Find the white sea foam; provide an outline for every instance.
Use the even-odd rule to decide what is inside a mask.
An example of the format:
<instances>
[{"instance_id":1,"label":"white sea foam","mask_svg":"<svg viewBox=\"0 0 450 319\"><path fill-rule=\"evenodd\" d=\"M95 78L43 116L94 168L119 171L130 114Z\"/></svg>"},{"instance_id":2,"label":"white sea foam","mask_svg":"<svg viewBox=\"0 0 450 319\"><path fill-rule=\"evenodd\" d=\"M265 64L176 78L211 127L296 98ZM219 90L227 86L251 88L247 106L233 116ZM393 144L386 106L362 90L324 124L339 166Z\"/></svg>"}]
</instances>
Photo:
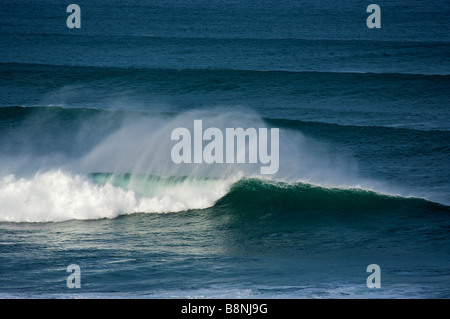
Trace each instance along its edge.
<instances>
[{"instance_id":1,"label":"white sea foam","mask_svg":"<svg viewBox=\"0 0 450 319\"><path fill-rule=\"evenodd\" d=\"M13 175L9 175L0 179L0 221L17 222L59 222L74 219L84 220L89 219L114 218L122 214L137 212L157 213L174 212L197 208L204 208L213 205L215 201L226 193L229 183L225 181L207 185L207 187L194 187L181 184L177 184L172 187L167 187L150 197L140 197L132 190L116 187L109 183L102 185L95 184L86 177L80 175L68 173L61 170L54 170L35 174L29 178L19 178Z\"/></svg>"}]
</instances>

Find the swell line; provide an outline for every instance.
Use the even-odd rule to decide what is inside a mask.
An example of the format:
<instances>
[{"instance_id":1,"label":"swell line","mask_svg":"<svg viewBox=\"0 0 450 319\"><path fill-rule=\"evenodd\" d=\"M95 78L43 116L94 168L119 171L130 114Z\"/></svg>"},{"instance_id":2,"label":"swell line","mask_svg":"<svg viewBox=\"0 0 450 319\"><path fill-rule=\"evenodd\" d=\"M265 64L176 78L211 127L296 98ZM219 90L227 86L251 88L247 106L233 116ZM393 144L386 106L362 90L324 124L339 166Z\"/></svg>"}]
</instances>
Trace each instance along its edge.
<instances>
[{"instance_id":1,"label":"swell line","mask_svg":"<svg viewBox=\"0 0 450 319\"><path fill-rule=\"evenodd\" d=\"M106 74L118 73L122 72L127 75L133 74L142 76L141 71L145 74L151 74L156 71L160 74L167 73L167 74L174 73L180 74L191 73L224 74L228 73L233 74L253 74L257 76L261 74L284 76L286 75L290 76L301 75L329 75L334 76L338 75L361 76L368 76L377 77L381 76L396 77L403 77L408 78L421 77L426 78L435 77L442 80L450 80L450 73L428 73L406 72L387 72L347 70L333 71L283 69L255 69L233 68L212 68L208 67L202 68L158 68L141 66L137 67L123 66L93 66L69 64L22 63L13 62L0 62L0 72L11 72L30 71L55 72L56 71L61 72L65 67L68 70L84 72L89 74L96 74L97 79L101 74L96 73L102 69Z\"/></svg>"},{"instance_id":2,"label":"swell line","mask_svg":"<svg viewBox=\"0 0 450 319\"><path fill-rule=\"evenodd\" d=\"M118 120L121 118L146 116L150 117L154 116L168 118L174 118L181 115L183 112L172 111L134 110L120 110L90 106L82 107L68 107L61 105L4 105L0 107L0 121L20 121L32 115L40 116L39 114L45 115L60 116L63 120L71 119L75 121L86 119L104 114L104 115L113 116ZM430 129L424 128L420 129L405 127L399 127L387 125L365 125L361 124L357 125L305 120L300 120L266 116L261 118L266 122L268 126L287 129L304 130L311 132L324 130L329 131L339 131L342 133L346 131L357 131L364 130L379 131L379 133L387 134L396 132L402 134L438 134L442 137L450 134L450 130L438 129ZM212 115L221 113L213 110L207 114Z\"/></svg>"}]
</instances>

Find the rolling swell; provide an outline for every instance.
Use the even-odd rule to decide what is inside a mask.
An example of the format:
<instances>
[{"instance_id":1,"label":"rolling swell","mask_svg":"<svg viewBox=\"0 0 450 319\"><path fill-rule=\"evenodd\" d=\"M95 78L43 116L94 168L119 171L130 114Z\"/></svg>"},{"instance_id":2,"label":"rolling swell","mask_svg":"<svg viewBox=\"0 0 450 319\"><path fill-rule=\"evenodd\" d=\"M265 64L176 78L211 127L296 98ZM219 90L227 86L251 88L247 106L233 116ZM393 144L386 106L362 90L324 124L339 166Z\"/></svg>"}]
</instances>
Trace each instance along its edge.
<instances>
[{"instance_id":1,"label":"rolling swell","mask_svg":"<svg viewBox=\"0 0 450 319\"><path fill-rule=\"evenodd\" d=\"M447 89L450 83L450 75L416 73L410 74L395 72L378 73L347 71L278 69L268 70L218 67L209 68L201 67L185 68L72 66L35 64L0 63L0 105L60 105L72 107L131 110L135 109L174 112L203 108L209 109L220 106L249 107L268 117L280 116L279 107L283 110L284 118L300 120L333 122L340 124L385 125L400 125L404 127L449 130L448 125L438 119L447 115L444 106L448 99ZM436 109L432 115L426 111L430 108Z\"/></svg>"},{"instance_id":2,"label":"rolling swell","mask_svg":"<svg viewBox=\"0 0 450 319\"><path fill-rule=\"evenodd\" d=\"M450 210L448 206L417 198L410 198L385 194L362 188L333 188L299 182L292 183L254 178L229 179L182 176L163 177L126 174L98 173L89 174L89 178L60 171L53 171L38 174L32 178L18 178L11 176L0 179L0 200L3 204L0 210L0 221L21 222L55 222L71 220L114 218L125 214L142 213L173 213L193 211L221 216L226 215L257 221L266 216L289 223L297 221L326 220L340 218L351 220L382 217L390 220L401 216L400 220L419 216L429 218L435 216L448 217Z\"/></svg>"},{"instance_id":3,"label":"rolling swell","mask_svg":"<svg viewBox=\"0 0 450 319\"><path fill-rule=\"evenodd\" d=\"M291 183L267 181L258 179L243 179L233 184L226 195L218 200L215 204L215 208L243 211L256 211L260 213L275 212L304 212L319 213L368 214L375 212L383 213L387 211L408 213L414 211L450 213L450 207L418 198L409 198L379 193L371 190L356 188L329 188L302 183Z\"/></svg>"},{"instance_id":4,"label":"rolling swell","mask_svg":"<svg viewBox=\"0 0 450 319\"><path fill-rule=\"evenodd\" d=\"M333 85L342 89L346 87L341 85L342 80L352 86L346 89L349 92L359 93L355 89L359 81L372 82L371 90L366 89L368 93L379 88L392 91L392 86L399 82L404 82L409 84L402 87L402 91L428 95L430 88L438 90L442 93L448 85L450 74L386 72L341 71L320 70L270 69L266 70L238 68L204 68L200 67L190 68L117 67L101 66L85 66L15 63L0 63L0 70L1 80L8 84L37 86L48 89L66 85L115 85L124 89L146 84L151 84L158 88L179 93L185 91L232 91L236 89L250 91L259 88L270 89L279 89L296 94L313 90L312 81L319 85L316 91L320 90L326 85ZM421 85L422 90L416 91L414 90Z\"/></svg>"}]
</instances>

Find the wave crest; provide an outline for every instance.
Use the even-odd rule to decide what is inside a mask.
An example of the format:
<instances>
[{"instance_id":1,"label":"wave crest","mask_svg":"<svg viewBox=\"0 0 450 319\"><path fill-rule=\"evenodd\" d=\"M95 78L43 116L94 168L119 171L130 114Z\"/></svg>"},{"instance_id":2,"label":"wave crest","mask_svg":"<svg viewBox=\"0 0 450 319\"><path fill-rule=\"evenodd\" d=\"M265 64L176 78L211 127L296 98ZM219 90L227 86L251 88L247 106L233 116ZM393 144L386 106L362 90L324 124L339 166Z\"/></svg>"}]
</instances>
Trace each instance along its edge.
<instances>
[{"instance_id":1,"label":"wave crest","mask_svg":"<svg viewBox=\"0 0 450 319\"><path fill-rule=\"evenodd\" d=\"M381 213L410 212L417 209L450 212L449 207L418 198L409 198L384 194L361 188L343 188L318 186L300 182L294 183L266 180L258 178L239 178L229 179L190 177L164 177L143 175L100 173L93 173L88 176L76 175L60 170L36 173L32 178L19 178L13 175L9 175L0 179L0 222L60 222L70 220L81 220L111 218L133 213L164 213L211 208L218 212L225 211L238 214L271 213L312 213L321 215L348 214L377 212Z\"/></svg>"}]
</instances>

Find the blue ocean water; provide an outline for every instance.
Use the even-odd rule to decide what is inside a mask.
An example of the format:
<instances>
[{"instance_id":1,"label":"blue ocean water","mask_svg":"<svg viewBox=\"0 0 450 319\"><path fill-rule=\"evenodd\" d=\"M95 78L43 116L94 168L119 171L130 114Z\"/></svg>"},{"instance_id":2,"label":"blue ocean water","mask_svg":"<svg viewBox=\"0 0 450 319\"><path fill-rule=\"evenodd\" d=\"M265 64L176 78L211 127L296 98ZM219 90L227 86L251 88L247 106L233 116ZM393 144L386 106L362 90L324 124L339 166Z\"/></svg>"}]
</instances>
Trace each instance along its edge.
<instances>
[{"instance_id":1,"label":"blue ocean water","mask_svg":"<svg viewBox=\"0 0 450 319\"><path fill-rule=\"evenodd\" d=\"M81 9L81 29L69 29L66 24L68 3L54 0L30 1L3 1L0 7L0 298L448 298L450 294L450 43L450 10L446 1L380 1L381 29L369 29L366 24L368 1L242 1L232 0L76 1ZM280 163L278 173L263 177L255 164L174 164L171 159L171 131L178 127L191 127L195 119L202 119L205 127L263 127L280 129ZM67 267L73 263L81 267L81 288L67 288ZM368 288L366 267L375 263L381 268L381 288Z\"/></svg>"}]
</instances>

